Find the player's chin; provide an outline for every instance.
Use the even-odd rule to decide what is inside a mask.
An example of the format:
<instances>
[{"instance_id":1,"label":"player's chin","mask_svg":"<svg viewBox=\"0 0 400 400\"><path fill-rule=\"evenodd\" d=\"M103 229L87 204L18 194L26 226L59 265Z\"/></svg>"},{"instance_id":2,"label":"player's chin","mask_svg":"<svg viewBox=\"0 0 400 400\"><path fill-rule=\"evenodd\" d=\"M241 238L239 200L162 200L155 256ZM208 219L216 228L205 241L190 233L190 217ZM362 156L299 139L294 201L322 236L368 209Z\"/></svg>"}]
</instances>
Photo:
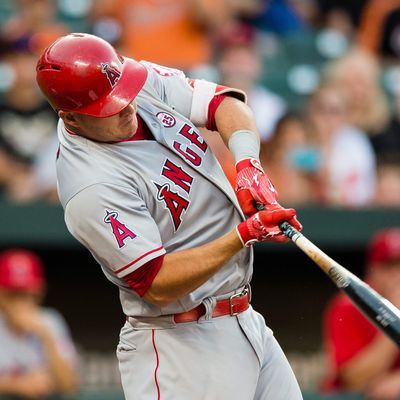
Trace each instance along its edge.
<instances>
[{"instance_id":1,"label":"player's chin","mask_svg":"<svg viewBox=\"0 0 400 400\"><path fill-rule=\"evenodd\" d=\"M135 133L137 129L137 125L136 121L133 120L129 122L131 123L127 123L120 127L120 135L121 135L120 139L122 140L131 138Z\"/></svg>"},{"instance_id":2,"label":"player's chin","mask_svg":"<svg viewBox=\"0 0 400 400\"><path fill-rule=\"evenodd\" d=\"M127 140L131 138L134 134L135 133L133 129L131 128L124 127L124 129L119 129L117 133L114 133L114 140Z\"/></svg>"}]
</instances>

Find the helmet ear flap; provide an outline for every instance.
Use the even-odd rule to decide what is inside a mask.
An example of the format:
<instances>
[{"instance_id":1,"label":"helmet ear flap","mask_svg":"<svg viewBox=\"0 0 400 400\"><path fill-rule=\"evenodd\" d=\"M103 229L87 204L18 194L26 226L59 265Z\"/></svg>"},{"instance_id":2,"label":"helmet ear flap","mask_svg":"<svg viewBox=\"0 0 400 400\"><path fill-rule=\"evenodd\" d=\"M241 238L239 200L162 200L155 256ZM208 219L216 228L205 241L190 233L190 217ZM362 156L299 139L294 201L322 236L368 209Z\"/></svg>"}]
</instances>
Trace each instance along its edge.
<instances>
[{"instance_id":1,"label":"helmet ear flap","mask_svg":"<svg viewBox=\"0 0 400 400\"><path fill-rule=\"evenodd\" d=\"M136 96L144 84L147 77L147 69L141 64L131 59L127 59L122 56L106 41L96 36L87 34L71 34L62 37L53 42L43 53L38 61L36 70L37 76L37 83L49 102L56 111L61 110L73 111L83 114L99 117L106 117L117 113L128 105Z\"/></svg>"}]
</instances>

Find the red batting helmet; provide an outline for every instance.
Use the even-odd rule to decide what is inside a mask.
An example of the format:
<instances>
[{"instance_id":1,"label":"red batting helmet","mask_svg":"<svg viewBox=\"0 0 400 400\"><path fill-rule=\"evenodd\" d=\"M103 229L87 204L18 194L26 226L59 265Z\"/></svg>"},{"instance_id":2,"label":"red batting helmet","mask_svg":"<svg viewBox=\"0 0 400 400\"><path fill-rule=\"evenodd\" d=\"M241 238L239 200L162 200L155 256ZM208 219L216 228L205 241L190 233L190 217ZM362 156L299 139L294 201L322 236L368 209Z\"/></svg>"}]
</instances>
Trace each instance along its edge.
<instances>
[{"instance_id":1,"label":"red batting helmet","mask_svg":"<svg viewBox=\"0 0 400 400\"><path fill-rule=\"evenodd\" d=\"M143 65L132 59L123 57L106 41L93 35L80 33L73 33L58 39L45 49L37 64L37 82L49 102L55 110L72 111L97 117L106 117L116 114L130 104L144 85L147 75L147 70Z\"/></svg>"},{"instance_id":2,"label":"red batting helmet","mask_svg":"<svg viewBox=\"0 0 400 400\"><path fill-rule=\"evenodd\" d=\"M28 250L16 249L11 249L0 253L0 288L16 291L39 292L43 292L45 285L45 281L42 262L36 254Z\"/></svg>"}]
</instances>

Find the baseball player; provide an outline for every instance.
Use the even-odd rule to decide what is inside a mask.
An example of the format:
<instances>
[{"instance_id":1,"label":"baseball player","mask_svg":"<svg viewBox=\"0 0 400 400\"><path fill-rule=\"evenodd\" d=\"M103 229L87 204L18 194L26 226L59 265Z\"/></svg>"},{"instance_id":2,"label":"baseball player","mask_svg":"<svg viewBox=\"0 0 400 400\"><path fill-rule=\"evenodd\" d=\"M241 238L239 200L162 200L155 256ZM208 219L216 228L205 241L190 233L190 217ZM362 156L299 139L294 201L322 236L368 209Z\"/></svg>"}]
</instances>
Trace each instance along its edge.
<instances>
[{"instance_id":1,"label":"baseball player","mask_svg":"<svg viewBox=\"0 0 400 400\"><path fill-rule=\"evenodd\" d=\"M285 219L301 230L295 210L282 208L276 201L276 192L258 162L259 140L253 117L242 92L205 81L188 79L181 71L120 56L105 40L87 34L73 34L60 38L45 50L37 63L37 82L60 118L58 132L60 146L57 162L59 196L65 211L65 220L69 230L93 254L107 278L119 288L121 304L126 317L117 350L123 388L126 399L238 399L297 400L302 398L296 379L282 351L264 320L250 305L250 283L253 259L252 243L265 241L286 242L278 226ZM203 126L218 131L228 145L237 162L237 197L198 128ZM266 209L257 212L260 204Z\"/></svg>"}]
</instances>

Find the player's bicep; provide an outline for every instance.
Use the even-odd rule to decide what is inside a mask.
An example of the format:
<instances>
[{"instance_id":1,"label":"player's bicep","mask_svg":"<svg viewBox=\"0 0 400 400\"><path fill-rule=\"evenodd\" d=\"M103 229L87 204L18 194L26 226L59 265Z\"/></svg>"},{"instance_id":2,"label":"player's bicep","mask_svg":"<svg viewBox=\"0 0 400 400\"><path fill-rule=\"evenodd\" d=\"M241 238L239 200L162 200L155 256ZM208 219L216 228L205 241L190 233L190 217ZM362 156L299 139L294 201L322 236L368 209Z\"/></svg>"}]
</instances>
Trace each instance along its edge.
<instances>
[{"instance_id":1,"label":"player's bicep","mask_svg":"<svg viewBox=\"0 0 400 400\"><path fill-rule=\"evenodd\" d=\"M110 270L121 279L149 261L165 253L161 240L160 234L155 222L149 213L144 202L138 194L127 188L112 185L98 184L85 189L76 195L66 206L65 215L66 224L72 235L86 247L102 265Z\"/></svg>"}]
</instances>

